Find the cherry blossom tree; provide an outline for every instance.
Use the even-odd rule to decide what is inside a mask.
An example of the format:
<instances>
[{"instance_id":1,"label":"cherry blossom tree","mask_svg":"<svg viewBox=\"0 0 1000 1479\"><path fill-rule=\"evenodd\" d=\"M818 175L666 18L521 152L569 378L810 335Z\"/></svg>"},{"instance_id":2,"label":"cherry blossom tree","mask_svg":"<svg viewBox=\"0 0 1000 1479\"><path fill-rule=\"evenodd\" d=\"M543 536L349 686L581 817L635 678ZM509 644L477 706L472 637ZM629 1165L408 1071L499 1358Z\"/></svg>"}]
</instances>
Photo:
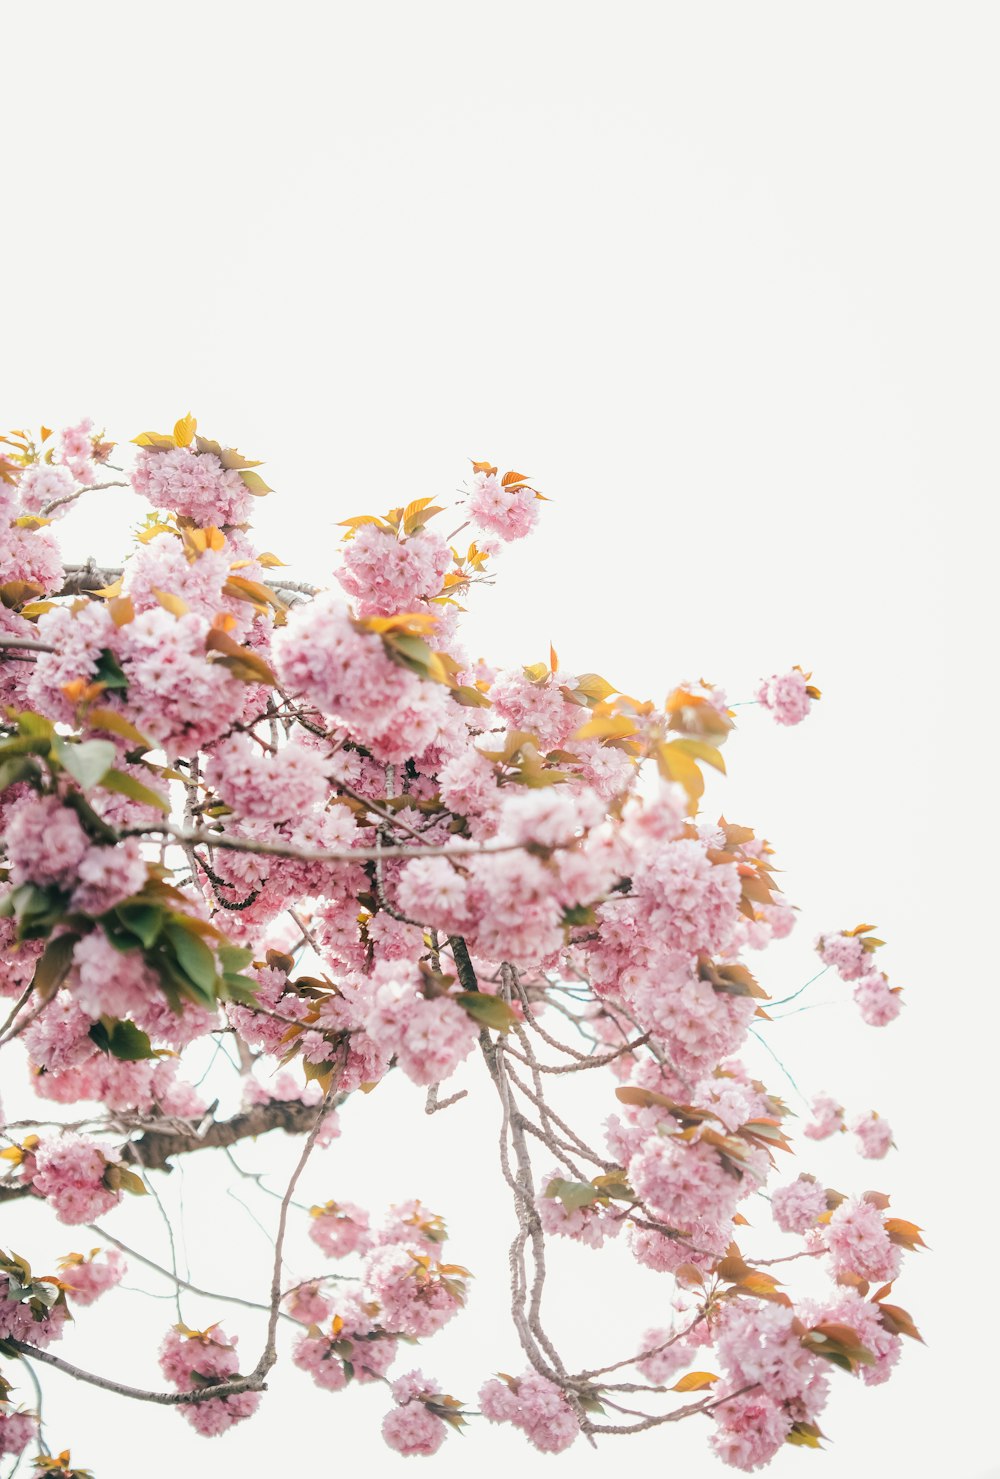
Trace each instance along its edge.
<instances>
[{"instance_id":1,"label":"cherry blossom tree","mask_svg":"<svg viewBox=\"0 0 1000 1479\"><path fill-rule=\"evenodd\" d=\"M451 515L428 499L343 519L343 545L319 558L318 588L282 579L282 561L252 541L253 500L270 492L253 461L200 434L189 415L168 434L142 433L128 459L91 425L9 434L0 459L0 983L5 1085L24 1074L36 1112L1 1124L5 1229L0 1256L0 1458L38 1449L35 1471L59 1479L87 1473L47 1443L31 1388L46 1366L134 1401L169 1405L201 1435L218 1435L262 1409L274 1363L288 1360L328 1396L363 1382L387 1387L382 1438L401 1455L430 1455L467 1423L510 1423L543 1453L703 1416L715 1455L744 1472L765 1465L784 1444L817 1447L830 1380L885 1381L915 1324L890 1298L904 1255L923 1245L918 1226L894 1215L884 1192L841 1193L786 1167L816 1139L852 1133L862 1158L883 1159L893 1146L890 1124L874 1110L820 1095L800 1135L775 1087L754 1079L738 1055L781 1011L746 958L789 934L797 912L776 885L773 848L753 827L701 815L705 766L721 771L737 712L716 686L683 681L662 699L635 699L595 672L566 673L556 658L501 670L465 651L460 620L509 543L531 534L545 498L523 474L475 462ZM472 1273L447 1250L444 1211L387 1196L377 1209L333 1199L303 1210L294 1194L309 1157L347 1130L363 1134L366 1099L390 1073L407 1079L422 1111L463 1113L447 1081L469 1059L496 1105L497 1172L511 1195L510 1312L524 1363L518 1375L482 1371L477 1390L450 1395L410 1352L463 1312ZM257 1302L196 1285L115 1236L115 1209L126 1195L148 1195L182 1158L236 1147L278 1130L293 1142ZM147 1391L54 1352L68 1318L99 1300L108 1320L130 1259L183 1288L264 1318L260 1349L240 1349L233 1324L166 1328L158 1357L165 1385ZM623 1313L602 1366L583 1370L547 1333L544 1295L564 1238L599 1254L614 1239L662 1279L670 1320L651 1328ZM129 484L146 509L121 566L64 564L56 523L80 498ZM863 1029L892 1023L901 997L880 967L882 942L866 924L819 935L820 969L847 982ZM39 1204L92 1247L39 1274L15 1235L18 1207ZM761 681L749 721L797 725L821 694L796 667ZM304 1222L325 1272L289 1287L281 1257L291 1219ZM588 1072L604 1123L599 1137L566 1116L566 1077ZM217 1077L238 1083L239 1104L223 1113Z\"/></svg>"}]
</instances>

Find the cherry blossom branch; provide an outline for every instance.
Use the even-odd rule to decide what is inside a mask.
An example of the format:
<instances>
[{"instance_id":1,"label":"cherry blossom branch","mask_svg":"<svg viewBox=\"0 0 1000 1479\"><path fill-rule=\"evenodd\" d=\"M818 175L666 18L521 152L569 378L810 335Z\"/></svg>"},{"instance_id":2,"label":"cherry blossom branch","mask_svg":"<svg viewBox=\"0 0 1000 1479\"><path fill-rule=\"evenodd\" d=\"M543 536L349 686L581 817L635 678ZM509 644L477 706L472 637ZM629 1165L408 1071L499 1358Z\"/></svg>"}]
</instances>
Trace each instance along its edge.
<instances>
[{"instance_id":1,"label":"cherry blossom branch","mask_svg":"<svg viewBox=\"0 0 1000 1479\"><path fill-rule=\"evenodd\" d=\"M266 1385L256 1372L246 1376L237 1376L213 1385L191 1391L167 1392L135 1388L127 1384L82 1369L49 1352L13 1338L7 1338L6 1343L21 1354L48 1365L66 1375L120 1396L161 1405L172 1406L196 1403L241 1392L266 1390Z\"/></svg>"},{"instance_id":2,"label":"cherry blossom branch","mask_svg":"<svg viewBox=\"0 0 1000 1479\"><path fill-rule=\"evenodd\" d=\"M224 833L185 830L169 822L122 829L120 837L166 836L182 845L204 846L306 862L356 862L386 858L444 857L448 858L525 851L524 843L426 845L419 848L383 847L327 850L232 836Z\"/></svg>"}]
</instances>

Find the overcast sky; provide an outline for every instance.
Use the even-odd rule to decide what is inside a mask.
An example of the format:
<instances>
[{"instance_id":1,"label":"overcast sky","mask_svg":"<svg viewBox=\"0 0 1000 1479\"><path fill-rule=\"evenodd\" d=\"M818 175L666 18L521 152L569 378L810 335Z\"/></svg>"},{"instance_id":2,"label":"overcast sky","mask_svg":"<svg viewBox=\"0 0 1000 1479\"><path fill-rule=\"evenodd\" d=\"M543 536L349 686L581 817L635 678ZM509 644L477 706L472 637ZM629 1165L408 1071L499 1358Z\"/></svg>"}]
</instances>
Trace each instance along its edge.
<instances>
[{"instance_id":1,"label":"overcast sky","mask_svg":"<svg viewBox=\"0 0 1000 1479\"><path fill-rule=\"evenodd\" d=\"M812 1010L773 1027L770 1040L807 1096L821 1089L891 1118L899 1149L873 1167L839 1143L817 1157L830 1185L888 1190L896 1212L922 1224L934 1252L909 1261L895 1293L926 1332L889 1385L870 1392L842 1377L822 1425L835 1441L823 1455L789 1448L772 1465L775 1476L874 1479L890 1464L912 1474L984 1479L997 1457L986 1294L977 1293L977 1249L990 1246L996 1064L994 678L996 540L998 12L993 4L566 3L262 3L4 7L3 405L6 425L60 425L89 413L119 441L193 411L205 432L266 461L259 540L319 584L329 579L340 518L458 487L473 456L525 470L549 496L535 538L504 553L501 579L469 616L470 646L499 662L537 661L553 640L564 663L660 700L674 681L705 675L745 701L759 675L802 663L825 695L803 728L785 733L745 708L710 803L769 836L802 919L791 940L764 957L764 983L778 995L812 975L814 934L871 919L889 943L882 958L908 1009L884 1032L861 1025L845 989L822 982ZM392 1082L344 1115L350 1135L319 1157L306 1195L381 1204L419 1194L450 1219L454 1256L478 1274L471 1310L416 1355L423 1368L467 1400L493 1369L520 1369L504 1319L508 1208L496 1185L494 1104L477 1074L471 1099L425 1123L417 1090ZM400 1461L380 1444L381 1393L324 1394L297 1372L279 1371L258 1418L208 1446L173 1413L118 1402L53 1375L46 1385L50 1438L106 1479L224 1468L252 1479L363 1464L394 1474ZM543 1458L509 1432L478 1426L432 1460L439 1474L594 1474L611 1462L677 1466L694 1479L722 1472L706 1452L707 1426ZM552 1321L576 1351L623 1355L664 1299L662 1282L574 1246L552 1291ZM266 1285L264 1237L239 1205L219 1206L219 1166L193 1163L186 1177L186 1246L195 1278L252 1294ZM135 1296L82 1312L65 1355L125 1380L158 1380L151 1355L173 1307ZM64 526L68 552L120 560L137 502L95 495ZM81 1243L20 1209L5 1212L1 1239L42 1262ZM148 1202L115 1213L121 1233L164 1255L163 1227ZM245 1165L282 1167L290 1145L245 1150ZM753 1066L794 1103L780 1070L756 1048ZM299 1228L292 1266L314 1273ZM191 1324L219 1316L191 1302ZM580 1105L595 1122L612 1106Z\"/></svg>"}]
</instances>

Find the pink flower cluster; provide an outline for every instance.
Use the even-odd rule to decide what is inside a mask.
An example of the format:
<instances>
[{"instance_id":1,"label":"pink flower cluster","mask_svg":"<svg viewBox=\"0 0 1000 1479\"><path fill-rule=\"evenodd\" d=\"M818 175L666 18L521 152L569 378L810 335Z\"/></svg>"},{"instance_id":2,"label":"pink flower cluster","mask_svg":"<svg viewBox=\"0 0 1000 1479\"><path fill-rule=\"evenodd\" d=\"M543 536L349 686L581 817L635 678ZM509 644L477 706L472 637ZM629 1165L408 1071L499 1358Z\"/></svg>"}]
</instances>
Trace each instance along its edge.
<instances>
[{"instance_id":1,"label":"pink flower cluster","mask_svg":"<svg viewBox=\"0 0 1000 1479\"><path fill-rule=\"evenodd\" d=\"M478 472L474 475L473 484L466 505L469 517L480 527L508 542L525 537L537 523L538 509L535 491L523 483L505 487L495 473Z\"/></svg>"},{"instance_id":2,"label":"pink flower cluster","mask_svg":"<svg viewBox=\"0 0 1000 1479\"><path fill-rule=\"evenodd\" d=\"M0 1403L0 1457L6 1456L10 1457L20 1455L36 1435L38 1430L37 1420L31 1413L16 1410L5 1403Z\"/></svg>"},{"instance_id":3,"label":"pink flower cluster","mask_svg":"<svg viewBox=\"0 0 1000 1479\"><path fill-rule=\"evenodd\" d=\"M426 1377L418 1370L414 1370L392 1383L392 1394L397 1404L383 1419L382 1434L387 1445L404 1456L429 1456L436 1452L446 1436L446 1423L434 1407L443 1394L439 1385Z\"/></svg>"},{"instance_id":4,"label":"pink flower cluster","mask_svg":"<svg viewBox=\"0 0 1000 1479\"><path fill-rule=\"evenodd\" d=\"M122 1254L113 1248L104 1250L92 1249L89 1255L70 1254L60 1262L60 1277L75 1305L88 1306L109 1290L119 1284L127 1271L127 1266Z\"/></svg>"},{"instance_id":5,"label":"pink flower cluster","mask_svg":"<svg viewBox=\"0 0 1000 1479\"><path fill-rule=\"evenodd\" d=\"M856 1136L859 1147L859 1152L865 1159L883 1159L893 1145L893 1136L891 1127L888 1121L878 1115L874 1110L868 1114L859 1116L848 1127Z\"/></svg>"},{"instance_id":6,"label":"pink flower cluster","mask_svg":"<svg viewBox=\"0 0 1000 1479\"><path fill-rule=\"evenodd\" d=\"M544 1453L560 1453L572 1444L579 1432L578 1420L562 1390L539 1373L531 1370L516 1378L489 1380L478 1392L481 1412L491 1423L509 1422L523 1431L530 1442Z\"/></svg>"},{"instance_id":7,"label":"pink flower cluster","mask_svg":"<svg viewBox=\"0 0 1000 1479\"><path fill-rule=\"evenodd\" d=\"M816 1226L819 1219L827 1210L827 1197L825 1189L810 1175L802 1174L789 1184L775 1189L771 1194L771 1211L777 1225L784 1232L801 1234Z\"/></svg>"},{"instance_id":8,"label":"pink flower cluster","mask_svg":"<svg viewBox=\"0 0 1000 1479\"><path fill-rule=\"evenodd\" d=\"M825 964L834 967L845 982L854 983L853 997L863 1019L870 1026L884 1026L897 1017L901 1009L900 988L890 987L886 975L874 969L872 947L880 942L874 941L866 947L865 940L868 931L863 929L855 933L840 932L821 935L816 942L816 947Z\"/></svg>"},{"instance_id":9,"label":"pink flower cluster","mask_svg":"<svg viewBox=\"0 0 1000 1479\"><path fill-rule=\"evenodd\" d=\"M159 1363L164 1376L180 1392L200 1391L239 1375L239 1364L235 1349L237 1338L227 1336L221 1326L216 1325L203 1332L188 1331L186 1327L178 1326L168 1332L160 1348ZM260 1393L255 1391L245 1391L178 1405L178 1409L195 1430L203 1436L216 1436L226 1431L235 1423L252 1415L259 1405Z\"/></svg>"},{"instance_id":10,"label":"pink flower cluster","mask_svg":"<svg viewBox=\"0 0 1000 1479\"><path fill-rule=\"evenodd\" d=\"M816 1140L824 1139L844 1129L844 1108L828 1095L819 1095L813 1099L811 1109L812 1119L804 1128L803 1133L806 1137Z\"/></svg>"},{"instance_id":11,"label":"pink flower cluster","mask_svg":"<svg viewBox=\"0 0 1000 1479\"><path fill-rule=\"evenodd\" d=\"M324 1253L333 1258L342 1258L354 1252L365 1253L370 1246L369 1215L365 1210L348 1202L339 1203L331 1201L321 1207L312 1207L309 1236Z\"/></svg>"},{"instance_id":12,"label":"pink flower cluster","mask_svg":"<svg viewBox=\"0 0 1000 1479\"><path fill-rule=\"evenodd\" d=\"M445 575L452 563L451 551L441 538L425 529L415 536L400 540L389 530L373 525L365 525L358 529L345 547L337 579L346 592L357 600L360 616L389 615L423 609L427 600L438 595Z\"/></svg>"},{"instance_id":13,"label":"pink flower cluster","mask_svg":"<svg viewBox=\"0 0 1000 1479\"><path fill-rule=\"evenodd\" d=\"M812 698L808 691L808 679L800 669L794 668L786 674L772 676L761 681L755 696L758 702L771 713L777 723L786 726L796 725L806 718L811 708Z\"/></svg>"},{"instance_id":14,"label":"pink flower cluster","mask_svg":"<svg viewBox=\"0 0 1000 1479\"><path fill-rule=\"evenodd\" d=\"M43 1140L36 1150L33 1183L36 1191L48 1200L59 1221L68 1224L90 1223L119 1203L122 1191L110 1189L105 1179L109 1167L119 1162L120 1152L108 1145L101 1144L83 1135L68 1131L49 1139Z\"/></svg>"},{"instance_id":15,"label":"pink flower cluster","mask_svg":"<svg viewBox=\"0 0 1000 1479\"><path fill-rule=\"evenodd\" d=\"M131 481L133 488L156 508L171 511L190 519L199 527L238 525L246 521L251 510L253 497L237 471L224 468L214 452L199 453L179 447L162 450L151 448L140 448Z\"/></svg>"},{"instance_id":16,"label":"pink flower cluster","mask_svg":"<svg viewBox=\"0 0 1000 1479\"><path fill-rule=\"evenodd\" d=\"M417 1085L427 1085L447 1079L474 1048L478 1035L478 1027L474 1019L446 995L427 999L412 980L391 979L383 982L377 989L365 1024L368 1035L383 1054L394 1057L405 1074Z\"/></svg>"},{"instance_id":17,"label":"pink flower cluster","mask_svg":"<svg viewBox=\"0 0 1000 1479\"><path fill-rule=\"evenodd\" d=\"M418 1338L434 1334L458 1313L464 1303L466 1271L450 1265L442 1266L427 1254L415 1253L405 1246L390 1244L373 1249L367 1256L363 1268L363 1280L381 1307L381 1319L386 1328L401 1335Z\"/></svg>"},{"instance_id":18,"label":"pink flower cluster","mask_svg":"<svg viewBox=\"0 0 1000 1479\"><path fill-rule=\"evenodd\" d=\"M892 1281L898 1273L901 1259L900 1248L891 1242L882 1210L864 1197L844 1201L834 1210L827 1225L819 1231L822 1244L830 1254L834 1274L848 1273L872 1282Z\"/></svg>"},{"instance_id":19,"label":"pink flower cluster","mask_svg":"<svg viewBox=\"0 0 1000 1479\"><path fill-rule=\"evenodd\" d=\"M233 735L214 746L205 779L238 817L275 822L300 818L324 800L330 789L325 775L325 756L305 740L295 737L272 754L243 735Z\"/></svg>"},{"instance_id":20,"label":"pink flower cluster","mask_svg":"<svg viewBox=\"0 0 1000 1479\"><path fill-rule=\"evenodd\" d=\"M455 719L449 711L455 708L443 686L428 684L414 672L392 661L380 637L356 627L345 605L328 593L294 610L274 641L274 656L283 685L344 726L353 739L363 743L378 760L398 764L428 748Z\"/></svg>"}]
</instances>

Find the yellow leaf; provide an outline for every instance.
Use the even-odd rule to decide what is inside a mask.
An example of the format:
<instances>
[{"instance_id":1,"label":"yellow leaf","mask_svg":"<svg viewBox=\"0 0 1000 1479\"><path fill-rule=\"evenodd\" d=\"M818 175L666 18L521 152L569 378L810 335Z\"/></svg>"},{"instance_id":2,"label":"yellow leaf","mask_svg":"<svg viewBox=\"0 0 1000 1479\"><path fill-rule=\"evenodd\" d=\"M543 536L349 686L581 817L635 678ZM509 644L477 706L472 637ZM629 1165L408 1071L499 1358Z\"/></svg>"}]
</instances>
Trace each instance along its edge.
<instances>
[{"instance_id":1,"label":"yellow leaf","mask_svg":"<svg viewBox=\"0 0 1000 1479\"><path fill-rule=\"evenodd\" d=\"M136 539L143 544L148 544L162 534L171 534L179 537L179 531L170 525L161 522L157 522L142 529L136 533Z\"/></svg>"},{"instance_id":2,"label":"yellow leaf","mask_svg":"<svg viewBox=\"0 0 1000 1479\"><path fill-rule=\"evenodd\" d=\"M672 742L671 749L678 750L711 765L725 775L726 771L724 759L716 747L700 740L689 738L684 738Z\"/></svg>"},{"instance_id":3,"label":"yellow leaf","mask_svg":"<svg viewBox=\"0 0 1000 1479\"><path fill-rule=\"evenodd\" d=\"M282 560L274 554L269 552L264 552L257 557L259 564L265 568L269 568L286 567L287 563Z\"/></svg>"},{"instance_id":4,"label":"yellow leaf","mask_svg":"<svg viewBox=\"0 0 1000 1479\"><path fill-rule=\"evenodd\" d=\"M153 447L163 450L175 447L177 444L173 435L167 435L150 432L144 432L133 439L133 444L143 447Z\"/></svg>"},{"instance_id":5,"label":"yellow leaf","mask_svg":"<svg viewBox=\"0 0 1000 1479\"><path fill-rule=\"evenodd\" d=\"M416 633L428 633L433 631L437 624L437 618L429 613L413 612L405 612L385 617L370 617L363 620L361 624L368 630L380 634L397 630L403 630Z\"/></svg>"},{"instance_id":6,"label":"yellow leaf","mask_svg":"<svg viewBox=\"0 0 1000 1479\"><path fill-rule=\"evenodd\" d=\"M624 739L635 735L638 731L634 720L625 715L605 715L592 718L576 731L573 738L580 740L592 738L602 738Z\"/></svg>"},{"instance_id":7,"label":"yellow leaf","mask_svg":"<svg viewBox=\"0 0 1000 1479\"><path fill-rule=\"evenodd\" d=\"M577 679L576 688L588 698L598 701L603 701L618 691L605 679L596 673L585 673Z\"/></svg>"},{"instance_id":8,"label":"yellow leaf","mask_svg":"<svg viewBox=\"0 0 1000 1479\"><path fill-rule=\"evenodd\" d=\"M687 792L693 810L704 789L704 780L697 765L692 757L679 749L678 742L660 744L657 749L657 764L662 778L680 783Z\"/></svg>"},{"instance_id":9,"label":"yellow leaf","mask_svg":"<svg viewBox=\"0 0 1000 1479\"><path fill-rule=\"evenodd\" d=\"M258 474L250 470L242 469L238 474L243 481L250 493L254 496L264 496L273 490L264 481Z\"/></svg>"},{"instance_id":10,"label":"yellow leaf","mask_svg":"<svg viewBox=\"0 0 1000 1479\"><path fill-rule=\"evenodd\" d=\"M109 601L114 599L120 597L123 584L123 577L119 576L111 585L93 590L90 594Z\"/></svg>"},{"instance_id":11,"label":"yellow leaf","mask_svg":"<svg viewBox=\"0 0 1000 1479\"><path fill-rule=\"evenodd\" d=\"M557 654L551 642L550 641L549 654L549 662L550 668L553 674L558 671L559 663Z\"/></svg>"},{"instance_id":12,"label":"yellow leaf","mask_svg":"<svg viewBox=\"0 0 1000 1479\"><path fill-rule=\"evenodd\" d=\"M177 617L187 614L190 608L182 598L172 593L152 587L152 592L161 606L169 612Z\"/></svg>"},{"instance_id":13,"label":"yellow leaf","mask_svg":"<svg viewBox=\"0 0 1000 1479\"><path fill-rule=\"evenodd\" d=\"M669 1390L681 1393L695 1392L708 1389L719 1380L718 1376L708 1372L696 1371L687 1374L679 1379Z\"/></svg>"},{"instance_id":14,"label":"yellow leaf","mask_svg":"<svg viewBox=\"0 0 1000 1479\"><path fill-rule=\"evenodd\" d=\"M177 447L189 447L193 441L197 425L196 419L190 413L176 422L173 434Z\"/></svg>"}]
</instances>

